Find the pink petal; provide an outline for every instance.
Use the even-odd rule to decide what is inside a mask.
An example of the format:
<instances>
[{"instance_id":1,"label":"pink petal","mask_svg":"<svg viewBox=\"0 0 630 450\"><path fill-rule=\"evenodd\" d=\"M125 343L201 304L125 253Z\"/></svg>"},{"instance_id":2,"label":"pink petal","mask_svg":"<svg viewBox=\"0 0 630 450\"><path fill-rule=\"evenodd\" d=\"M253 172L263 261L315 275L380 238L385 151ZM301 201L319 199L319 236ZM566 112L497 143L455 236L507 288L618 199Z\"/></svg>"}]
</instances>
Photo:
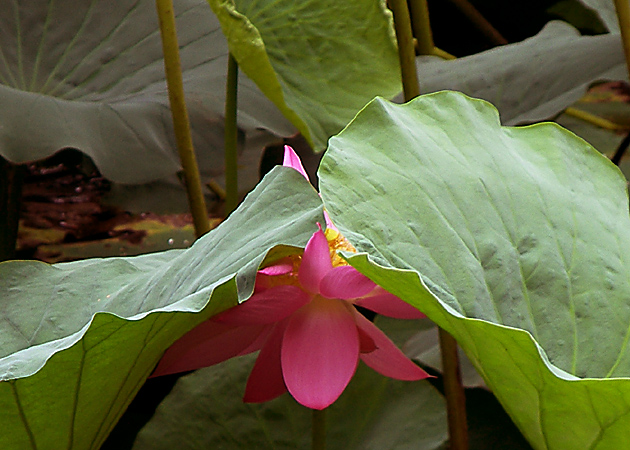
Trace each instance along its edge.
<instances>
[{"instance_id":1,"label":"pink petal","mask_svg":"<svg viewBox=\"0 0 630 450\"><path fill-rule=\"evenodd\" d=\"M284 153L283 166L293 168L299 172L310 182L308 175L303 166L300 158L290 146L286 145L284 147ZM332 222L327 212L324 209L324 215L325 219L326 227L331 229L338 230Z\"/></svg>"},{"instance_id":2,"label":"pink petal","mask_svg":"<svg viewBox=\"0 0 630 450\"><path fill-rule=\"evenodd\" d=\"M239 352L237 356L246 355L253 352L261 350L265 344L271 332L275 329L275 325L266 325L264 329L256 338L251 344Z\"/></svg>"},{"instance_id":3,"label":"pink petal","mask_svg":"<svg viewBox=\"0 0 630 450\"><path fill-rule=\"evenodd\" d=\"M284 147L284 153L283 166L287 167L291 167L299 172L309 181L310 181L308 176L303 166L300 158L290 146L286 145Z\"/></svg>"},{"instance_id":4,"label":"pink petal","mask_svg":"<svg viewBox=\"0 0 630 450\"><path fill-rule=\"evenodd\" d=\"M240 354L257 340L258 336L265 332L265 326L261 325L245 327L238 327L217 323L210 320L204 322L186 334L172 345L165 353L151 377L164 375L197 369L210 366L221 362Z\"/></svg>"},{"instance_id":5,"label":"pink petal","mask_svg":"<svg viewBox=\"0 0 630 450\"><path fill-rule=\"evenodd\" d=\"M298 273L298 278L302 286L308 291L315 294L319 293L320 283L326 274L332 270L332 263L330 255L329 244L321 227L318 223L319 230L315 232L306 245Z\"/></svg>"},{"instance_id":6,"label":"pink petal","mask_svg":"<svg viewBox=\"0 0 630 450\"><path fill-rule=\"evenodd\" d=\"M287 391L282 374L281 357L281 348L284 334L288 320L285 320L275 325L260 353L252 370L248 379L244 396L242 401L250 403L258 403L272 400Z\"/></svg>"},{"instance_id":7,"label":"pink petal","mask_svg":"<svg viewBox=\"0 0 630 450\"><path fill-rule=\"evenodd\" d=\"M331 220L329 215L326 210L324 210L324 214L326 226L327 229L331 229L337 231L339 231L338 230ZM321 193L320 196L321 198Z\"/></svg>"},{"instance_id":8,"label":"pink petal","mask_svg":"<svg viewBox=\"0 0 630 450\"><path fill-rule=\"evenodd\" d=\"M333 403L343 391L354 374L358 362L359 346L359 335L349 306L342 301L320 297L298 310L289 320L282 344L281 359L284 378L287 388L296 401L312 409L322 409Z\"/></svg>"},{"instance_id":9,"label":"pink petal","mask_svg":"<svg viewBox=\"0 0 630 450\"><path fill-rule=\"evenodd\" d=\"M362 298L355 300L354 304L371 310L379 314L389 317L400 319L418 319L427 317L423 313L416 308L400 299L400 298L386 291L380 287L376 287L370 294Z\"/></svg>"},{"instance_id":10,"label":"pink petal","mask_svg":"<svg viewBox=\"0 0 630 450\"><path fill-rule=\"evenodd\" d=\"M360 353L369 353L377 349L376 343L374 341L372 337L363 330L361 328L357 327L359 333L360 349Z\"/></svg>"},{"instance_id":11,"label":"pink petal","mask_svg":"<svg viewBox=\"0 0 630 450\"><path fill-rule=\"evenodd\" d=\"M232 325L257 325L274 323L287 317L304 305L310 301L311 296L296 286L290 285L278 285L258 293L254 293L249 299L238 305L223 312L212 318L213 321Z\"/></svg>"},{"instance_id":12,"label":"pink petal","mask_svg":"<svg viewBox=\"0 0 630 450\"><path fill-rule=\"evenodd\" d=\"M255 293L257 293L267 289L270 287L278 284L275 277L282 275L287 275L293 271L293 261L289 258L283 258L275 264L258 270L255 282Z\"/></svg>"},{"instance_id":13,"label":"pink petal","mask_svg":"<svg viewBox=\"0 0 630 450\"><path fill-rule=\"evenodd\" d=\"M255 284L254 293L255 294L263 292L273 286L277 284L275 278L275 276L271 276L264 274L259 271L256 276Z\"/></svg>"},{"instance_id":14,"label":"pink petal","mask_svg":"<svg viewBox=\"0 0 630 450\"><path fill-rule=\"evenodd\" d=\"M335 298L349 300L365 296L375 288L377 285L364 275L359 272L352 266L338 266L329 271L321 281L320 286L320 294L328 298Z\"/></svg>"},{"instance_id":15,"label":"pink petal","mask_svg":"<svg viewBox=\"0 0 630 450\"><path fill-rule=\"evenodd\" d=\"M429 377L427 373L415 364L402 353L384 333L362 315L355 310L354 315L358 327L371 336L376 345L377 349L369 353L361 353L360 358L371 368L384 375L391 378L410 381L417 380Z\"/></svg>"},{"instance_id":16,"label":"pink petal","mask_svg":"<svg viewBox=\"0 0 630 450\"><path fill-rule=\"evenodd\" d=\"M284 275L290 273L293 269L293 264L290 260L288 261L284 261L280 263L269 266L259 270L257 274L262 274L270 276Z\"/></svg>"}]
</instances>

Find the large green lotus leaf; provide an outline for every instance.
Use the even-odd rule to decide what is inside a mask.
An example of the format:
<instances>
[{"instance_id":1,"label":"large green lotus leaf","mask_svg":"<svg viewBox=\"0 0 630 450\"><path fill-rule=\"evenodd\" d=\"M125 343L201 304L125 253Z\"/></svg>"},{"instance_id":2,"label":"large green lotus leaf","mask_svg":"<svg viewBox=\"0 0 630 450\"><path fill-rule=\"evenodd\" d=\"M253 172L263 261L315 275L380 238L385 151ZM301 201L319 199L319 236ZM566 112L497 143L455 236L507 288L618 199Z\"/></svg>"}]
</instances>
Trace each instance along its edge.
<instances>
[{"instance_id":1,"label":"large green lotus leaf","mask_svg":"<svg viewBox=\"0 0 630 450\"><path fill-rule=\"evenodd\" d=\"M137 450L167 450L182 447L188 450L224 448L229 449L311 449L311 412L297 403L287 394L265 404L243 404L242 397L246 382L256 355L250 355L197 371L180 379L173 390L159 406L154 416L138 435L133 448ZM444 399L427 381L406 382L389 379L361 364L349 385L340 398L327 409L327 448L367 450L405 449L434 450L442 449L448 437Z\"/></svg>"},{"instance_id":2,"label":"large green lotus leaf","mask_svg":"<svg viewBox=\"0 0 630 450\"><path fill-rule=\"evenodd\" d=\"M391 16L382 0L349 0L345 1L323 0L208 0L220 21L230 49L242 69L296 126L316 150L323 149L329 137L342 129L366 103L376 96L392 97L401 91L399 65Z\"/></svg>"},{"instance_id":3,"label":"large green lotus leaf","mask_svg":"<svg viewBox=\"0 0 630 450\"><path fill-rule=\"evenodd\" d=\"M621 40L619 34L610 34L594 36L581 36L575 28L565 22L551 21L537 35L519 42L494 48L487 51L454 60L442 60L436 57L419 56L416 61L422 93L428 93L446 89L459 91L471 96L489 101L498 108L503 124L512 125L546 120L558 114L581 98L593 82L604 80L625 80L628 76Z\"/></svg>"},{"instance_id":4,"label":"large green lotus leaf","mask_svg":"<svg viewBox=\"0 0 630 450\"><path fill-rule=\"evenodd\" d=\"M323 219L320 200L314 189L294 169L278 168L269 174L236 211L217 228L201 238L189 249L124 258L96 259L53 265L29 261L3 262L0 266L0 418L1 424L0 449L18 449L98 448L168 346L203 320L251 295L256 271L266 254L278 256L296 246L303 246Z\"/></svg>"},{"instance_id":5,"label":"large green lotus leaf","mask_svg":"<svg viewBox=\"0 0 630 450\"><path fill-rule=\"evenodd\" d=\"M320 169L320 186L326 208L337 225L363 253L351 258L351 263L375 281L425 312L431 320L453 334L530 443L537 449L622 449L630 438L630 380L630 353L628 349L630 314L630 223L625 179L614 165L581 139L552 123L519 128L501 127L496 109L487 103L451 91L425 95L405 105L395 105L379 98L370 103L342 133L332 139Z\"/></svg>"},{"instance_id":6,"label":"large green lotus leaf","mask_svg":"<svg viewBox=\"0 0 630 450\"><path fill-rule=\"evenodd\" d=\"M150 0L95 1L67 0L34 0L26 2L0 0L0 107L0 156L17 163L43 159L63 148L77 148L92 158L104 176L111 180L124 183L142 183L166 177L181 170L172 127L155 2ZM200 167L207 177L220 178L223 173L223 118L228 48L217 18L204 0L174 0L187 103ZM294 134L295 129L248 78L240 77L239 126L245 135L244 150L261 149L273 136ZM251 188L259 179L248 177L247 188Z\"/></svg>"}]
</instances>

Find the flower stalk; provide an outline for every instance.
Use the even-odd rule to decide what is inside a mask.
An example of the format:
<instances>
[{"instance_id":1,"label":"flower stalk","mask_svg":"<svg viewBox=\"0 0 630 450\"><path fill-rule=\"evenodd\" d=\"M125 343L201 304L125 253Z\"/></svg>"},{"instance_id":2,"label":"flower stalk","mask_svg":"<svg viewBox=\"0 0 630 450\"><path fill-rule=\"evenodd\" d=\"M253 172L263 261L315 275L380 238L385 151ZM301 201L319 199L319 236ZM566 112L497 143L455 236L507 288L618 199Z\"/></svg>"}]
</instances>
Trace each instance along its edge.
<instances>
[{"instance_id":1,"label":"flower stalk","mask_svg":"<svg viewBox=\"0 0 630 450\"><path fill-rule=\"evenodd\" d=\"M410 15L406 0L391 0L389 4L393 14L396 36L398 44L398 48L404 96L405 103L420 95L420 90L415 63L415 49Z\"/></svg>"},{"instance_id":2,"label":"flower stalk","mask_svg":"<svg viewBox=\"0 0 630 450\"><path fill-rule=\"evenodd\" d=\"M458 348L456 340L448 333L439 327L439 338L442 357L444 391L447 403L447 412L450 443L450 450L468 450L469 446L464 390L461 378L461 374L458 355Z\"/></svg>"},{"instance_id":3,"label":"flower stalk","mask_svg":"<svg viewBox=\"0 0 630 450\"><path fill-rule=\"evenodd\" d=\"M630 74L630 5L627 0L614 0L617 17L620 29L628 73Z\"/></svg>"},{"instance_id":4,"label":"flower stalk","mask_svg":"<svg viewBox=\"0 0 630 450\"><path fill-rule=\"evenodd\" d=\"M175 136L183 171L189 205L193 219L196 237L200 237L211 229L202 188L201 179L194 151L188 114L185 102L181 67L172 0L156 0L156 5L162 41L166 77Z\"/></svg>"},{"instance_id":5,"label":"flower stalk","mask_svg":"<svg viewBox=\"0 0 630 450\"><path fill-rule=\"evenodd\" d=\"M420 55L430 55L435 53L435 47L430 22L427 0L408 0L410 14L413 33L417 41L417 50Z\"/></svg>"},{"instance_id":6,"label":"flower stalk","mask_svg":"<svg viewBox=\"0 0 630 450\"><path fill-rule=\"evenodd\" d=\"M625 0L615 0L614 2L621 35L628 75L630 75L630 4ZM611 160L615 165L619 165L630 144L630 134L629 132L619 145L612 157ZM573 110L574 116L579 111L574 108L567 108L567 111Z\"/></svg>"},{"instance_id":7,"label":"flower stalk","mask_svg":"<svg viewBox=\"0 0 630 450\"><path fill-rule=\"evenodd\" d=\"M493 45L506 45L509 43L492 24L467 0L450 0L468 19Z\"/></svg>"},{"instance_id":8,"label":"flower stalk","mask_svg":"<svg viewBox=\"0 0 630 450\"><path fill-rule=\"evenodd\" d=\"M224 138L225 162L225 181L226 185L225 214L226 218L237 207L238 203L238 185L237 162L238 157L237 148L238 129L237 128L237 107L238 85L238 65L232 53L228 53L228 63L226 89Z\"/></svg>"},{"instance_id":9,"label":"flower stalk","mask_svg":"<svg viewBox=\"0 0 630 450\"><path fill-rule=\"evenodd\" d=\"M312 450L326 450L326 413L327 409L318 410L314 409L312 411Z\"/></svg>"}]
</instances>

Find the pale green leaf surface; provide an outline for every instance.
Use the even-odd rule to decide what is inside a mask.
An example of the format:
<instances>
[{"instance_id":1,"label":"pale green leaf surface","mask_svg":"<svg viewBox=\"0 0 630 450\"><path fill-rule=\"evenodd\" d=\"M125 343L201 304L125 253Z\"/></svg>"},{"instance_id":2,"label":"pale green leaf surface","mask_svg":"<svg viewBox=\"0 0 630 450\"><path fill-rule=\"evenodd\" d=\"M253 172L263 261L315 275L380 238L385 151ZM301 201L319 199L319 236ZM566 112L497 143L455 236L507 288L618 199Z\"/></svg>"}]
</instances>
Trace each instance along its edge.
<instances>
[{"instance_id":1,"label":"pale green leaf surface","mask_svg":"<svg viewBox=\"0 0 630 450\"><path fill-rule=\"evenodd\" d=\"M422 92L427 93L443 90L454 90L491 102L500 112L502 123L512 125L535 122L552 118L584 96L589 86L597 81L608 80L627 80L628 76L621 41L619 35L581 36L575 28L565 22L551 21L537 35L519 42L494 48L480 53L453 60L445 60L435 57L419 56L416 61Z\"/></svg>"},{"instance_id":2,"label":"pale green leaf surface","mask_svg":"<svg viewBox=\"0 0 630 450\"><path fill-rule=\"evenodd\" d=\"M269 250L278 245L304 246L316 228L315 222L323 222L321 201L313 188L294 169L278 168L269 174L228 220L200 239L189 249L124 258L96 259L53 265L30 261L4 262L0 266L0 416L3 431L0 435L0 448L14 449L98 448L168 346L203 320L249 297L252 291L256 270Z\"/></svg>"},{"instance_id":3,"label":"pale green leaf surface","mask_svg":"<svg viewBox=\"0 0 630 450\"><path fill-rule=\"evenodd\" d=\"M317 150L324 148L329 137L342 129L367 102L376 96L392 97L401 91L398 57L390 14L381 0L350 0L341 2L332 0L208 0L220 21L229 46L241 68L294 124Z\"/></svg>"},{"instance_id":4,"label":"pale green leaf surface","mask_svg":"<svg viewBox=\"0 0 630 450\"><path fill-rule=\"evenodd\" d=\"M369 104L343 132L333 138L320 168L320 186L324 202L334 222L364 254L350 258L352 264L387 289L420 308L433 321L453 334L530 443L537 449L614 449L630 438L630 384L627 379L603 379L630 376L630 353L627 348L630 318L630 289L629 278L630 224L625 180L615 166L587 143L553 123L520 128L500 127L497 110L487 103L451 91L423 96L406 105L395 105L378 98Z\"/></svg>"},{"instance_id":5,"label":"pale green leaf surface","mask_svg":"<svg viewBox=\"0 0 630 450\"><path fill-rule=\"evenodd\" d=\"M0 0L0 102L0 155L13 162L18 163L43 159L64 148L75 148L90 156L107 179L123 183L142 183L170 176L181 170L172 127L155 2L150 0L126 0L122 1L36 0L25 2ZM216 17L204 0L174 0L186 99L199 163L204 176L219 178L223 173L223 121L228 47ZM295 129L248 78L243 75L240 79L239 127L245 133L244 152L254 146L258 151L276 135L284 136L295 133ZM259 180L248 177L248 190Z\"/></svg>"},{"instance_id":6,"label":"pale green leaf surface","mask_svg":"<svg viewBox=\"0 0 630 450\"><path fill-rule=\"evenodd\" d=\"M138 435L133 450L208 449L311 449L311 412L294 401L288 393L276 399L262 404L244 404L241 399L256 354L227 361L219 365L197 371L180 379L172 391L159 406L154 416ZM354 377L340 398L327 409L327 448L331 450L355 449L360 450L437 450L442 448L447 439L446 410L443 397L426 381L406 382L389 379L360 364Z\"/></svg>"}]
</instances>

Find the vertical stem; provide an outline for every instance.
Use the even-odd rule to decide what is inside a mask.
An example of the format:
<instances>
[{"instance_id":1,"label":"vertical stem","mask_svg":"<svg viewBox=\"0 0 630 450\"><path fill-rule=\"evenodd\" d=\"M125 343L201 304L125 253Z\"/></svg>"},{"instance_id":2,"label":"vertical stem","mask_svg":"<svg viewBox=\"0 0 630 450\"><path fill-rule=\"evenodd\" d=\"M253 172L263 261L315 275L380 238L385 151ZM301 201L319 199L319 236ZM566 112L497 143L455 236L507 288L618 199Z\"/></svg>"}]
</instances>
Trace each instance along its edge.
<instances>
[{"instance_id":1,"label":"vertical stem","mask_svg":"<svg viewBox=\"0 0 630 450\"><path fill-rule=\"evenodd\" d=\"M619 166L620 163L622 158L630 145L630 134L629 132L619 145L617 149L611 159L611 160L615 165Z\"/></svg>"},{"instance_id":2,"label":"vertical stem","mask_svg":"<svg viewBox=\"0 0 630 450\"><path fill-rule=\"evenodd\" d=\"M430 55L434 53L434 46L435 48L430 22L427 0L408 0L409 7L413 32L418 44L417 48L420 55Z\"/></svg>"},{"instance_id":3,"label":"vertical stem","mask_svg":"<svg viewBox=\"0 0 630 450\"><path fill-rule=\"evenodd\" d=\"M457 346L456 340L443 329L439 328L439 337L442 356L444 389L447 403L447 411L450 442L450 450L468 450L469 446L468 441L468 429L467 425L464 390L461 379Z\"/></svg>"},{"instance_id":4,"label":"vertical stem","mask_svg":"<svg viewBox=\"0 0 630 450\"><path fill-rule=\"evenodd\" d=\"M326 450L326 409L320 410L312 409L312 450Z\"/></svg>"},{"instance_id":5,"label":"vertical stem","mask_svg":"<svg viewBox=\"0 0 630 450\"><path fill-rule=\"evenodd\" d=\"M225 212L226 217L237 207L238 201L238 186L237 163L238 156L237 149L237 140L238 136L237 121L238 68L238 65L233 55L229 52L228 59L228 64L226 90L225 113L225 171L226 189Z\"/></svg>"},{"instance_id":6,"label":"vertical stem","mask_svg":"<svg viewBox=\"0 0 630 450\"><path fill-rule=\"evenodd\" d=\"M471 22L493 45L505 45L509 43L492 24L467 0L450 0Z\"/></svg>"},{"instance_id":7,"label":"vertical stem","mask_svg":"<svg viewBox=\"0 0 630 450\"><path fill-rule=\"evenodd\" d=\"M618 20L620 28L626 63L628 72L630 76L630 3L626 0L614 0Z\"/></svg>"},{"instance_id":8,"label":"vertical stem","mask_svg":"<svg viewBox=\"0 0 630 450\"><path fill-rule=\"evenodd\" d=\"M196 237L199 237L211 229L201 183L201 179L194 151L188 115L185 102L181 67L172 0L156 0L156 4L161 34L163 49L165 70L175 135L183 170L189 204L193 219Z\"/></svg>"},{"instance_id":9,"label":"vertical stem","mask_svg":"<svg viewBox=\"0 0 630 450\"><path fill-rule=\"evenodd\" d=\"M409 11L406 0L390 0L389 4L393 14L399 54L404 95L404 100L407 102L420 95L420 91L416 69L415 60L415 50Z\"/></svg>"},{"instance_id":10,"label":"vertical stem","mask_svg":"<svg viewBox=\"0 0 630 450\"><path fill-rule=\"evenodd\" d=\"M3 213L0 216L0 261L14 259L15 255L18 229L24 167L12 164L0 156L0 209Z\"/></svg>"}]
</instances>

